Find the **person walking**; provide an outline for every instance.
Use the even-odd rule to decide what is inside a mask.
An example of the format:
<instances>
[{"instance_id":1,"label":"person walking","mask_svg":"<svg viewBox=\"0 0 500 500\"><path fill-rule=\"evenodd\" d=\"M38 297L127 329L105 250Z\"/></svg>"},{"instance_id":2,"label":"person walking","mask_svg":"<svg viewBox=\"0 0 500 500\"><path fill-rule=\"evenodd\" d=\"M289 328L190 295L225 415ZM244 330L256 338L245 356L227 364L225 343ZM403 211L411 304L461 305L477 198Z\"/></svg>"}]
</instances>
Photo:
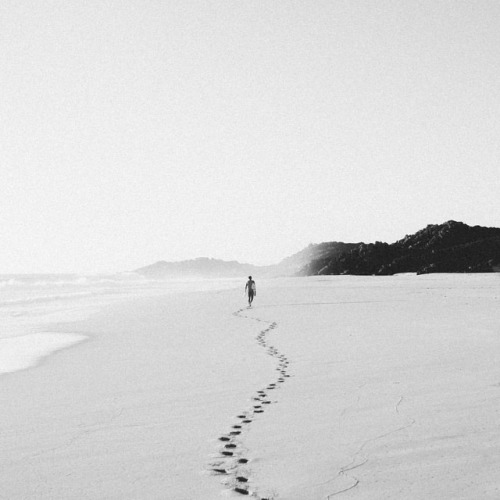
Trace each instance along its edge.
<instances>
[{"instance_id":1,"label":"person walking","mask_svg":"<svg viewBox=\"0 0 500 500\"><path fill-rule=\"evenodd\" d=\"M245 286L245 291L248 295L248 299L249 307L251 307L253 300L256 295L256 286L255 282L252 278L252 276L249 276L247 282Z\"/></svg>"}]
</instances>

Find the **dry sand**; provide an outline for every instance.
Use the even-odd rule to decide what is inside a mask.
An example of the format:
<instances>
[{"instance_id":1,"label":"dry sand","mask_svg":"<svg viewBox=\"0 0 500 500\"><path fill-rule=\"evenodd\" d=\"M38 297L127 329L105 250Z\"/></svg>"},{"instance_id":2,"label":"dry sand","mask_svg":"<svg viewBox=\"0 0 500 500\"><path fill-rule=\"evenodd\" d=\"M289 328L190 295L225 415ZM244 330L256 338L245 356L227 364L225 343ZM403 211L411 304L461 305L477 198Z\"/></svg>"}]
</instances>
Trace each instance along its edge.
<instances>
[{"instance_id":1,"label":"dry sand","mask_svg":"<svg viewBox=\"0 0 500 500\"><path fill-rule=\"evenodd\" d=\"M85 321L52 325L50 332L70 332L87 337L86 341L48 357L37 367L0 376L0 396L2 404L0 436L2 481L0 499L149 499L204 500L248 496L286 500L311 500L333 498L380 499L500 499L500 433L498 426L500 414L500 275L434 275L429 276L363 277L332 277L260 281L253 309L246 309L242 284L241 289L143 298L109 306Z\"/></svg>"}]
</instances>

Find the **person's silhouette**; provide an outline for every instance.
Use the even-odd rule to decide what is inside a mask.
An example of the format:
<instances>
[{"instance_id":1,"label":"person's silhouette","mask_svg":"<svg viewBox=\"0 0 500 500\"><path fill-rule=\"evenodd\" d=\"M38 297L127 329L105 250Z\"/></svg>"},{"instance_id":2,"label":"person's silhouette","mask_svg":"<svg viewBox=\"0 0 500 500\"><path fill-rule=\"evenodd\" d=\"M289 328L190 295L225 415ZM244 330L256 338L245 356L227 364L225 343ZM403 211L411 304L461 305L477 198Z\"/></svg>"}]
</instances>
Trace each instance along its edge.
<instances>
[{"instance_id":1,"label":"person's silhouette","mask_svg":"<svg viewBox=\"0 0 500 500\"><path fill-rule=\"evenodd\" d=\"M247 282L245 286L245 291L248 295L248 302L250 307L251 307L254 297L256 294L256 286L255 282L252 278L252 276L249 276Z\"/></svg>"}]
</instances>

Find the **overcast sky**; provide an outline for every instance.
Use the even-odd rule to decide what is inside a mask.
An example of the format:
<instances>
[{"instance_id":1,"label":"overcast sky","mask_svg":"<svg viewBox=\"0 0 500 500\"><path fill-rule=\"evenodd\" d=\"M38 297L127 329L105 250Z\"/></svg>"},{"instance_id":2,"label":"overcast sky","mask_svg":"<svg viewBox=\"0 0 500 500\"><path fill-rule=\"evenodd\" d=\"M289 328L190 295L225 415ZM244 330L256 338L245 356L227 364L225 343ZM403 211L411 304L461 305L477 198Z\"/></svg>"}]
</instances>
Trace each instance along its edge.
<instances>
[{"instance_id":1,"label":"overcast sky","mask_svg":"<svg viewBox=\"0 0 500 500\"><path fill-rule=\"evenodd\" d=\"M1 0L0 5L0 272L101 272L133 269L160 260L180 260L204 256L262 264L276 262L314 241L393 242L430 224L455 219L473 225L500 226L500 1L391 0L214 1L192 0Z\"/></svg>"}]
</instances>

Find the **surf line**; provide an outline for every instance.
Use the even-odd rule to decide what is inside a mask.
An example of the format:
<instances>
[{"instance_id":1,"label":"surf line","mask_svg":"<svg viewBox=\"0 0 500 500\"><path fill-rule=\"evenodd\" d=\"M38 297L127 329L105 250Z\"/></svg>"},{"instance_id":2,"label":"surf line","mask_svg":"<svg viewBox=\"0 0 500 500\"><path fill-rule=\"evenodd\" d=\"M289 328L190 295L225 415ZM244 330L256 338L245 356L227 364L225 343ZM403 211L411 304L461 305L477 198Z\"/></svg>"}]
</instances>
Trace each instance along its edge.
<instances>
[{"instance_id":1,"label":"surf line","mask_svg":"<svg viewBox=\"0 0 500 500\"><path fill-rule=\"evenodd\" d=\"M209 471L214 475L222 477L222 483L227 488L241 495L247 495L259 500L272 500L272 496L260 496L252 482L251 477L250 460L247 455L243 440L245 433L250 430L252 422L265 412L269 405L278 402L270 397L290 376L288 372L289 362L288 358L268 342L267 334L278 327L277 323L249 316L242 314L245 309L240 309L232 314L237 317L244 318L267 324L266 328L262 329L256 337L257 344L266 350L266 354L276 359L276 365L277 377L264 387L256 391L251 397L251 405L236 415L236 421L226 433L217 438L220 443L217 456L209 465Z\"/></svg>"}]
</instances>

